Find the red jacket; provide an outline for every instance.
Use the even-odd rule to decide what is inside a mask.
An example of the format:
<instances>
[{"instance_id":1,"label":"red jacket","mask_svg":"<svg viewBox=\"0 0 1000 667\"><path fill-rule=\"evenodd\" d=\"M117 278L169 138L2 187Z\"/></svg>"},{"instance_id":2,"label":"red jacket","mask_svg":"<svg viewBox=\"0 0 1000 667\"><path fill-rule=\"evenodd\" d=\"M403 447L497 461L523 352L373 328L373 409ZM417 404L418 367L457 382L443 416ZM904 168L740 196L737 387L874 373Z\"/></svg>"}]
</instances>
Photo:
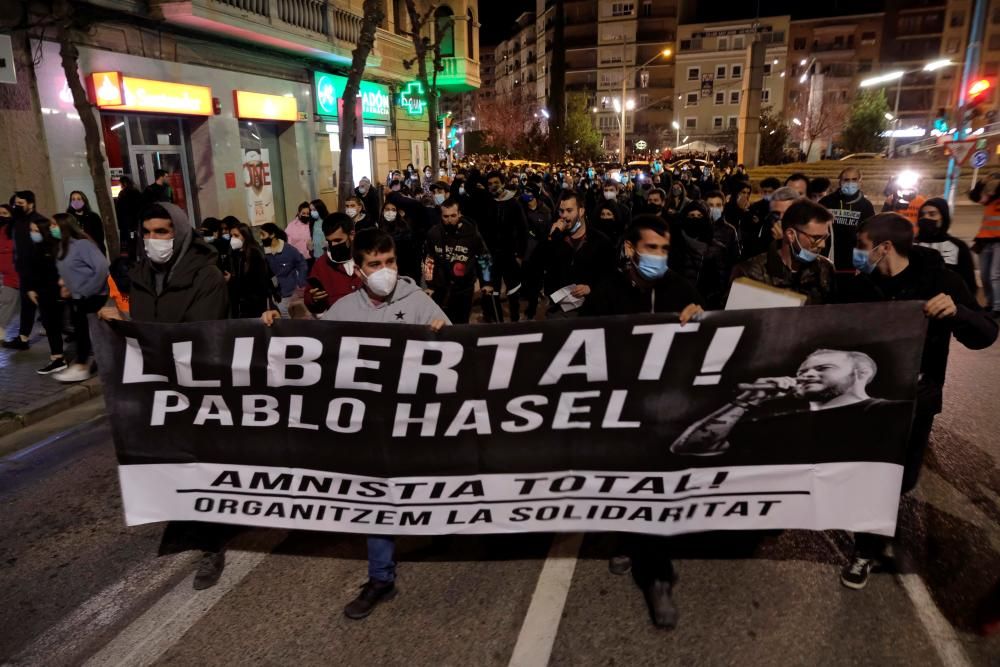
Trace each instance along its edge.
<instances>
[{"instance_id":1,"label":"red jacket","mask_svg":"<svg viewBox=\"0 0 1000 667\"><path fill-rule=\"evenodd\" d=\"M308 277L320 280L328 296L324 302L316 302L312 297L311 293L312 285L307 285L304 297L304 303L309 310L314 313L324 312L340 299L354 292L362 287L362 280L354 269L353 261L340 264L334 263L325 254L316 260ZM345 272L345 266L353 271L350 276Z\"/></svg>"},{"instance_id":2,"label":"red jacket","mask_svg":"<svg viewBox=\"0 0 1000 667\"><path fill-rule=\"evenodd\" d=\"M6 229L0 229L0 276L2 276L2 285L11 288L19 288L19 277L14 265L14 241L8 237Z\"/></svg>"}]
</instances>

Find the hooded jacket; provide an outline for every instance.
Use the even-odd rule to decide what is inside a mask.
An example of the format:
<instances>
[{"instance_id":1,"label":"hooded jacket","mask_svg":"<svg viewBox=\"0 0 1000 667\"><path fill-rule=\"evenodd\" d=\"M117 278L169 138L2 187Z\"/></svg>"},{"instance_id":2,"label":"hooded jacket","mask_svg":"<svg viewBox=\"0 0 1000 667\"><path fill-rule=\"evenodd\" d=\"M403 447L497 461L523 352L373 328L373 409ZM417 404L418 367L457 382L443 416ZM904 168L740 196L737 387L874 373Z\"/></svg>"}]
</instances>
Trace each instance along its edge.
<instances>
[{"instance_id":1,"label":"hooded jacket","mask_svg":"<svg viewBox=\"0 0 1000 667\"><path fill-rule=\"evenodd\" d=\"M710 220L707 207L700 200L691 203L681 212L671 230L672 243L670 257L672 267L691 284L695 286L702 298L703 305L710 309L723 309L731 272L740 259L735 229L723 219L714 222ZM687 221L687 215L693 210L699 210L703 217L699 222Z\"/></svg>"},{"instance_id":2,"label":"hooded jacket","mask_svg":"<svg viewBox=\"0 0 1000 667\"><path fill-rule=\"evenodd\" d=\"M436 303L410 279L404 276L399 278L393 291L384 302L374 302L365 289L360 289L338 301L319 318L323 320L334 321L428 325L435 320L442 320L449 324L450 320Z\"/></svg>"},{"instance_id":3,"label":"hooded jacket","mask_svg":"<svg viewBox=\"0 0 1000 667\"><path fill-rule=\"evenodd\" d=\"M490 252L494 256L510 254L523 259L526 250L527 234L527 224L523 210L513 191L504 189L499 198L494 199L488 192L479 193L482 219L475 221Z\"/></svg>"},{"instance_id":4,"label":"hooded jacket","mask_svg":"<svg viewBox=\"0 0 1000 667\"><path fill-rule=\"evenodd\" d=\"M61 278L74 299L88 298L108 293L108 287L109 263L100 248L91 240L74 238L69 240L67 251L65 257L56 260L56 264Z\"/></svg>"},{"instance_id":5,"label":"hooded jacket","mask_svg":"<svg viewBox=\"0 0 1000 667\"><path fill-rule=\"evenodd\" d=\"M154 265L145 253L144 244L139 246L139 261L128 274L131 281L130 313L133 320L141 322L180 323L226 319L229 311L228 291L222 274L217 265L216 252L207 242L194 236L192 227L185 212L174 204L160 203L170 216L175 233L172 260L164 265Z\"/></svg>"},{"instance_id":6,"label":"hooded jacket","mask_svg":"<svg viewBox=\"0 0 1000 667\"><path fill-rule=\"evenodd\" d=\"M852 255L857 241L857 229L860 223L875 215L874 205L864 196L862 190L849 199L840 189L819 200L819 204L828 209L834 217L832 227L830 247L827 255L834 262L835 268L839 271L853 269Z\"/></svg>"},{"instance_id":7,"label":"hooded jacket","mask_svg":"<svg viewBox=\"0 0 1000 667\"><path fill-rule=\"evenodd\" d=\"M958 274L968 287L970 294L975 295L978 288L972 254L968 246L961 240L948 234L951 223L950 211L946 200L942 198L932 198L925 201L924 206L932 206L940 212L942 219L940 226L935 231L918 229L916 240L917 245L935 250L940 253L947 267Z\"/></svg>"}]
</instances>

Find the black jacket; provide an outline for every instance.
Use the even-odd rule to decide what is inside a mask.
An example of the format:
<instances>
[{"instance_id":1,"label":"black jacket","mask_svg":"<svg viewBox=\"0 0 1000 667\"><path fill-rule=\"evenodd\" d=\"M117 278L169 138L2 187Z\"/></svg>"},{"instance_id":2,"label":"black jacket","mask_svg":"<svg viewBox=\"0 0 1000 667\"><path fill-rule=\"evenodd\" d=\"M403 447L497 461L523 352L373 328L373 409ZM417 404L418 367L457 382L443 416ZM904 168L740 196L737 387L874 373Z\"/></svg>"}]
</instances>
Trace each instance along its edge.
<instances>
[{"instance_id":1,"label":"black jacket","mask_svg":"<svg viewBox=\"0 0 1000 667\"><path fill-rule=\"evenodd\" d=\"M48 219L35 211L15 216L13 223L14 258L15 268L24 282L33 269L33 257L35 250L35 245L30 236L30 224L49 226Z\"/></svg>"},{"instance_id":2,"label":"black jacket","mask_svg":"<svg viewBox=\"0 0 1000 667\"><path fill-rule=\"evenodd\" d=\"M228 257L231 270L228 284L232 318L258 318L265 312L274 293L274 288L271 277L271 272L263 252L254 247L245 247L238 251L231 251Z\"/></svg>"},{"instance_id":3,"label":"black jacket","mask_svg":"<svg viewBox=\"0 0 1000 667\"><path fill-rule=\"evenodd\" d=\"M170 214L175 232L173 260L164 266L154 266L144 252L140 251L140 260L129 274L131 282L130 311L132 320L141 322L180 323L225 319L229 316L229 302L227 286L219 269L215 250L203 240L195 236L185 213L178 207L165 202L160 204Z\"/></svg>"},{"instance_id":4,"label":"black jacket","mask_svg":"<svg viewBox=\"0 0 1000 667\"><path fill-rule=\"evenodd\" d=\"M536 265L541 274L539 282L543 286L545 294L549 295L570 284L593 286L602 281L605 275L613 271L615 264L614 248L606 235L588 226L586 237L580 245L574 245L561 233L547 239L539 248Z\"/></svg>"},{"instance_id":5,"label":"black jacket","mask_svg":"<svg viewBox=\"0 0 1000 667\"><path fill-rule=\"evenodd\" d=\"M480 213L481 218L475 220L481 234L493 256L506 255L523 258L526 250L527 236L527 226L524 212L517 198L509 191L505 191L500 200L493 199L488 193L484 194L490 201L482 201L483 194L473 196L474 200L479 199L475 204Z\"/></svg>"},{"instance_id":6,"label":"black jacket","mask_svg":"<svg viewBox=\"0 0 1000 667\"><path fill-rule=\"evenodd\" d=\"M702 299L701 303L710 309L720 309L724 307L731 274L739 259L735 230L727 223L721 220L714 223L707 219L703 220L704 228L694 229L682 218L672 229L671 259L674 269L696 288Z\"/></svg>"},{"instance_id":7,"label":"black jacket","mask_svg":"<svg viewBox=\"0 0 1000 667\"><path fill-rule=\"evenodd\" d=\"M670 270L659 280L651 286L640 286L628 269L624 268L607 273L599 283L593 286L580 312L581 316L597 316L645 313L679 312L692 303L701 305L702 301L696 289L677 272Z\"/></svg>"},{"instance_id":8,"label":"black jacket","mask_svg":"<svg viewBox=\"0 0 1000 667\"><path fill-rule=\"evenodd\" d=\"M774 240L771 234L772 222L770 212L770 202L762 199L750 205L748 210L749 218L744 227L738 230L740 237L741 261L765 252Z\"/></svg>"},{"instance_id":9,"label":"black jacket","mask_svg":"<svg viewBox=\"0 0 1000 667\"><path fill-rule=\"evenodd\" d=\"M848 290L841 290L841 300L862 301L910 300L926 301L942 293L951 296L958 308L955 317L942 320L928 320L928 330L921 363L921 383L933 385L939 390L944 385L950 344L952 336L969 349L983 349L993 344L998 337L998 323L982 310L959 276L946 268L939 254L916 246L911 252L909 267L895 276L890 277L877 274L854 276Z\"/></svg>"},{"instance_id":10,"label":"black jacket","mask_svg":"<svg viewBox=\"0 0 1000 667\"><path fill-rule=\"evenodd\" d=\"M428 231L424 255L433 259L434 267L432 279L428 282L428 286L435 290L450 289L457 291L472 291L477 276L484 285L491 280L492 265L490 253L476 225L463 216L456 228L447 228L442 222Z\"/></svg>"},{"instance_id":11,"label":"black jacket","mask_svg":"<svg viewBox=\"0 0 1000 667\"><path fill-rule=\"evenodd\" d=\"M73 216L84 232L90 236L102 252L107 256L107 249L103 222L98 214L92 211L82 211L78 213L71 209L68 213Z\"/></svg>"}]
</instances>

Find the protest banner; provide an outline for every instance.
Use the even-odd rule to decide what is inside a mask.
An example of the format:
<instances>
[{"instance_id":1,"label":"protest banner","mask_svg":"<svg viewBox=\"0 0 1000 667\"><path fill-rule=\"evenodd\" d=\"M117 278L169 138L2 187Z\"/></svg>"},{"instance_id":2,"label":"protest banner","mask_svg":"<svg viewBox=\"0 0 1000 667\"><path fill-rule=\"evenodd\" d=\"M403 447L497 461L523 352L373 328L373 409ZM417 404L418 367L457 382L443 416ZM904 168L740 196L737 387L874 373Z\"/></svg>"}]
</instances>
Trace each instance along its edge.
<instances>
[{"instance_id":1,"label":"protest banner","mask_svg":"<svg viewBox=\"0 0 1000 667\"><path fill-rule=\"evenodd\" d=\"M115 440L127 524L187 520L302 529L391 534L497 533L527 531L620 531L671 534L709 530L840 529L893 534L925 326L919 302L711 312L682 327L674 314L447 327L436 335L424 326L279 320L271 329L252 319L175 325L92 321L93 337Z\"/></svg>"}]
</instances>

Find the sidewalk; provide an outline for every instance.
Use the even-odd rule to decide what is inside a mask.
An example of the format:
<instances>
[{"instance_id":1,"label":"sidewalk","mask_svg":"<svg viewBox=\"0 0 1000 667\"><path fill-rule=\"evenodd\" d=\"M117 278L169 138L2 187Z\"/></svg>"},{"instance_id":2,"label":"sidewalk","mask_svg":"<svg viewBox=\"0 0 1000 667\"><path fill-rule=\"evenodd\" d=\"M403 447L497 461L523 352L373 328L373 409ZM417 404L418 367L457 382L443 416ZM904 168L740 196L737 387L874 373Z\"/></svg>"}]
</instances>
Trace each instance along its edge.
<instances>
[{"instance_id":1,"label":"sidewalk","mask_svg":"<svg viewBox=\"0 0 1000 667\"><path fill-rule=\"evenodd\" d=\"M43 376L36 373L37 369L47 365L49 358L48 344L37 324L30 340L32 348L24 352L0 347L0 437L42 420L70 407L84 402L103 393L100 383L96 377L81 383L69 384L60 383L51 376Z\"/></svg>"}]
</instances>

